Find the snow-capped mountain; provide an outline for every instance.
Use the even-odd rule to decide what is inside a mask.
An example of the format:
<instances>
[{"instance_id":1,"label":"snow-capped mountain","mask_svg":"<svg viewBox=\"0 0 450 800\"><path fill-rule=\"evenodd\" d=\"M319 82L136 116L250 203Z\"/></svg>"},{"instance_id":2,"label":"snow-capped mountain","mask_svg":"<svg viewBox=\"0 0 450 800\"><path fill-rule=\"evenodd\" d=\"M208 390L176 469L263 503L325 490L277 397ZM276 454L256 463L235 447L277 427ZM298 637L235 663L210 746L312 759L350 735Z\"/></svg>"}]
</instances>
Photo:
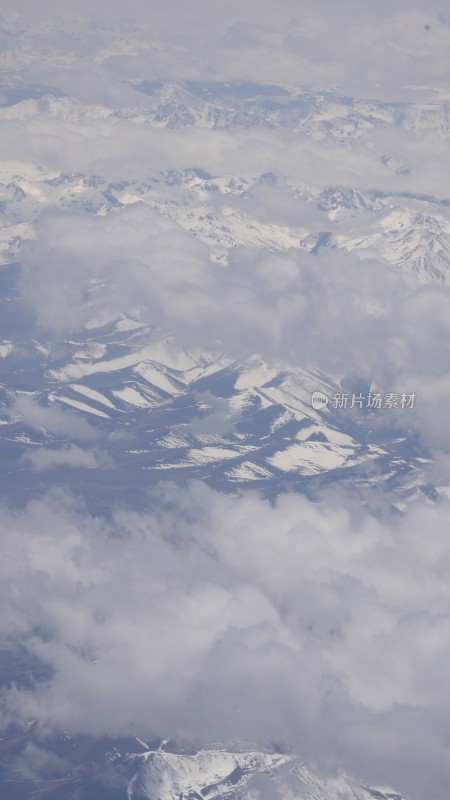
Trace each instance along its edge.
<instances>
[{"instance_id":1,"label":"snow-capped mountain","mask_svg":"<svg viewBox=\"0 0 450 800\"><path fill-rule=\"evenodd\" d=\"M450 271L450 214L447 204L434 198L387 194L380 196L374 189L363 192L337 186L321 190L313 186L305 187L284 184L281 188L291 202L298 198L316 207L323 229L313 229L302 222L300 211L297 225L269 222L258 218L251 212L252 202L269 179L265 174L241 176L232 175L204 176L200 170L177 171L156 175L151 183L133 182L112 183L99 176L76 174L55 175L25 164L0 164L0 196L3 212L3 224L0 230L0 259L4 264L16 260L22 251L21 244L34 236L33 222L44 208L77 208L91 213L105 215L127 205L143 203L172 219L208 246L212 261L220 265L226 265L234 248L238 246L253 249L263 248L280 252L300 248L315 253L319 247L331 247L348 251L362 251L417 277L421 283L448 282Z\"/></svg>"},{"instance_id":2,"label":"snow-capped mountain","mask_svg":"<svg viewBox=\"0 0 450 800\"><path fill-rule=\"evenodd\" d=\"M327 777L322 776L304 764L298 757L266 752L229 752L222 750L202 750L189 755L153 750L131 758L131 763L139 767L128 786L128 800L192 800L199 798L238 800L249 800L254 797L281 798L291 797L300 800L396 800L402 800L401 796L392 790L364 787L343 774Z\"/></svg>"},{"instance_id":3,"label":"snow-capped mountain","mask_svg":"<svg viewBox=\"0 0 450 800\"><path fill-rule=\"evenodd\" d=\"M79 332L80 337L69 341L27 340L26 327L15 341L12 330L2 346L2 411L0 431L9 463L4 486L30 485L43 470L56 484L67 479L82 488L87 474L90 483L109 484L113 492L121 495L163 478L201 477L218 486L253 486L270 493L287 483L312 492L334 479L363 487L382 481L398 501L421 488L430 491L423 476L424 452L411 439L380 427L376 410L333 408L331 399L343 390L316 368L279 371L256 356L239 363L229 358L185 351L172 338L125 317L100 329ZM325 408L314 409L311 398L318 390L331 400ZM63 410L68 421L81 420L70 436L60 417ZM71 450L70 442L76 442L80 452ZM17 303L14 319L17 324Z\"/></svg>"},{"instance_id":4,"label":"snow-capped mountain","mask_svg":"<svg viewBox=\"0 0 450 800\"><path fill-rule=\"evenodd\" d=\"M333 767L309 763L296 755L242 745L217 745L204 749L182 748L167 740L149 747L142 739L104 737L96 740L89 737L75 736L66 731L57 736L40 738L38 726L32 720L25 730L17 732L0 740L0 777L12 775L7 781L15 798L28 798L38 784L40 791L50 798L94 797L98 800L174 800L240 800L294 798L298 800L408 800L391 788L370 786ZM17 753L31 752L34 748L42 754L38 777L19 779L8 771L8 756L13 746Z\"/></svg>"},{"instance_id":5,"label":"snow-capped mountain","mask_svg":"<svg viewBox=\"0 0 450 800\"><path fill-rule=\"evenodd\" d=\"M420 194L336 185L319 186L273 173L213 174L200 167L157 171L151 179L112 181L106 175L65 172L36 163L4 162L0 165L0 185L3 225L0 232L3 289L1 342L3 399L2 437L21 476L70 456L63 433L30 422L35 407L70 409L97 431L102 450L80 458L71 468L97 470L104 474L132 475L134 484L176 474L204 477L219 485L248 484L272 488L285 480L316 487L318 480L355 480L362 487L379 481L407 496L418 488L433 493L422 474L428 455L398 429L383 430L372 414L342 413L330 406L318 410L311 407L311 392L320 391L330 398L342 391L341 375L328 376L313 362L293 370L273 367L257 354L241 363L219 352L188 352L165 331L158 331L128 311L61 341L31 328L26 309L19 299L17 258L25 258L43 210L61 208L105 217L136 203L145 204L198 238L208 248L211 262L226 269L234 250L317 253L327 249L351 251L409 273L416 283L447 284L450 264L450 219L448 201ZM84 105L49 87L32 86L27 93L4 87L1 114L5 120L45 118L81 126L102 125L117 119L121 124L148 128L230 130L249 128L288 131L315 141L339 141L344 148L396 125L413 137L437 127L443 139L449 135L449 103L442 99L423 105L352 101L333 92L305 92L294 88L243 83L143 82L135 85L142 106L114 108ZM276 213L274 222L258 211L260 194L268 191L299 210L297 220ZM379 150L379 168L402 179L409 167ZM303 213L313 207L313 217Z\"/></svg>"},{"instance_id":6,"label":"snow-capped mountain","mask_svg":"<svg viewBox=\"0 0 450 800\"><path fill-rule=\"evenodd\" d=\"M121 316L73 333L70 341L56 342L24 322L27 312L18 299L18 272L10 263L26 256L42 211L61 208L105 217L136 203L147 205L206 244L212 263L226 268L235 250L316 253L329 249L355 252L409 273L417 283L447 283L450 264L450 217L446 200L409 192L333 185L322 187L275 173L213 174L200 167L157 171L151 179L112 181L103 173L65 172L36 163L2 162L0 173L3 226L0 232L4 312L1 336L3 402L2 436L21 475L47 462L37 452L50 449L49 466L69 455L63 435L55 430L28 426L31 405L66 408L83 417L109 441L107 447L83 460L90 470L132 472L136 484L176 473L207 478L217 484L275 485L287 479L315 487L318 478L348 479L364 487L382 475L382 482L408 495L418 487L433 493L422 474L428 455L400 432L382 429L372 414L342 413L330 406L318 410L311 407L311 393L318 390L330 398L341 392L340 375L325 375L315 363L296 369L273 369L257 353L242 364L219 352L188 352L165 331L157 331L125 309ZM437 127L443 139L449 135L449 104L445 99L417 105L350 100L333 92L303 92L295 88L244 83L142 82L134 85L142 105L121 109L84 105L51 88L35 86L25 93L4 87L1 114L5 120L41 118L84 126L108 124L116 119L125 125L176 130L186 128L233 131L241 129L281 130L319 142L336 141L347 148L395 125L413 137ZM258 197L268 192L299 209L297 221L258 214ZM379 150L378 167L388 175L408 176L408 165ZM19 401L13 413L9 410L13 396ZM28 342L14 332L27 330ZM314 217L303 212L313 207ZM24 378L31 369L33 380Z\"/></svg>"},{"instance_id":7,"label":"snow-capped mountain","mask_svg":"<svg viewBox=\"0 0 450 800\"><path fill-rule=\"evenodd\" d=\"M263 248L282 251L302 247L312 251L324 246L353 250L362 250L417 276L421 282L448 281L450 252L450 218L448 200L411 192L401 178L408 175L409 167L394 154L384 153L376 138L380 132L401 128L413 141L433 130L444 140L450 135L450 102L438 99L428 104L364 102L341 97L335 92L299 92L296 88L239 83L233 84L187 82L183 84L143 82L135 88L146 97L144 105L120 109L84 105L47 87L31 87L27 94L4 86L4 103L0 110L0 118L29 121L47 119L50 124L74 124L89 131L92 125L109 132L109 125L117 124L145 129L246 130L249 126L262 130L280 130L313 142L337 142L346 149L363 142L385 180L397 175L390 191L369 182L364 188L333 184L324 188L307 179L300 182L272 172L210 173L199 165L187 170L171 169L153 173L150 180L111 181L105 174L70 173L29 162L1 162L0 167L0 197L3 221L0 232L1 258L4 264L19 257L19 243L33 237L33 223L45 208L79 208L95 214L106 214L122 206L138 202L145 203L190 231L209 246L213 262L226 264L234 247ZM253 209L261 187L276 187L289 201L298 198L317 207L320 228L303 221L300 206L296 223L260 219Z\"/></svg>"}]
</instances>

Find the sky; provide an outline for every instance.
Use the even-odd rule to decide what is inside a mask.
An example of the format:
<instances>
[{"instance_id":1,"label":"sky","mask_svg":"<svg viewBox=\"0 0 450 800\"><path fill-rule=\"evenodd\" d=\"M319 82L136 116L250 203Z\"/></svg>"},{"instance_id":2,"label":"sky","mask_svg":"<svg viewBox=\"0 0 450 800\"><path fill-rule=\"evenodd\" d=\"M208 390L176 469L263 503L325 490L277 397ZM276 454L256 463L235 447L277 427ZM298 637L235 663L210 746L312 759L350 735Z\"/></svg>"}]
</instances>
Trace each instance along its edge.
<instances>
[{"instance_id":1,"label":"sky","mask_svg":"<svg viewBox=\"0 0 450 800\"><path fill-rule=\"evenodd\" d=\"M374 249L329 249L316 256L295 248L282 252L236 246L226 269L212 262L208 246L172 219L141 201L98 216L69 204L56 208L39 199L39 175L100 175L109 182L151 183L162 171L201 168L214 176L239 175L252 185L245 198L226 198L228 206L259 222L322 230L325 216L305 193L309 186L317 196L328 187L447 200L450 16L443 2L258 2L152 2L54 4L19 0L1 13L0 58L4 86L44 84L61 90L53 103L0 108L1 174L23 173L35 192L34 233L21 247L21 289L38 331L57 341L128 313L194 352L220 354L241 362L255 354L279 371L315 366L333 380L354 376L386 391L415 392L419 401L407 420L393 414L394 423L415 429L421 448L430 456L429 483L450 481L450 322L448 286L432 281L426 284L380 259ZM225 494L197 483L158 486L144 495L141 511L117 503L108 518L93 515L71 492L51 490L16 509L4 502L1 513L0 641L4 649L19 644L52 669L50 679L26 688L3 688L3 725L38 719L44 731L171 737L183 741L234 740L287 743L306 758L342 766L363 782L394 787L410 800L441 800L449 783L450 619L448 501L415 500L402 516L384 510L376 516L338 488L314 502L291 492L270 501L251 491ZM374 103L387 118L348 140L271 127L169 129L145 124L152 100L137 88L147 80L270 83ZM42 448L25 457L37 474L68 464L93 469L106 464L96 427L78 414L24 395L11 400L10 413L67 441L59 451ZM425 119L431 103L442 103L430 123ZM220 425L229 425L219 400L216 408ZM273 185L257 181L266 172L277 176ZM403 169L388 169L384 155ZM448 207L442 204L439 212L448 223ZM226 201L212 199L221 213ZM127 113L138 106L143 118Z\"/></svg>"}]
</instances>

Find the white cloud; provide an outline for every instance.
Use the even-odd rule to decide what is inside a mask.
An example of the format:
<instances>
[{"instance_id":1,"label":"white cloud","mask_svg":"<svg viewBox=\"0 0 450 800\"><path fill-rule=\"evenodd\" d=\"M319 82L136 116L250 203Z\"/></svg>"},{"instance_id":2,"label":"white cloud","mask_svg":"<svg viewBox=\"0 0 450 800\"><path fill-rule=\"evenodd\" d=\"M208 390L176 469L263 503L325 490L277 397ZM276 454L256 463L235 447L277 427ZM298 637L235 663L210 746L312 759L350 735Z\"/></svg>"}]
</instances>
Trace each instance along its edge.
<instances>
[{"instance_id":1,"label":"white cloud","mask_svg":"<svg viewBox=\"0 0 450 800\"><path fill-rule=\"evenodd\" d=\"M186 490L160 485L148 511L140 513L117 507L110 523L90 516L65 496L55 495L31 503L23 512L2 512L2 540L9 557L2 565L2 639L21 643L54 669L50 682L4 694L8 719L15 714L41 719L44 724L92 733L129 731L207 741L230 739L291 742L304 756L338 759L363 779L389 782L414 800L420 799L427 784L442 788L449 776L447 753L449 688L446 664L450 655L450 594L446 577L450 553L447 534L448 503L433 507L418 503L402 518L374 519L351 503L317 505L296 494L280 497L273 506L253 493L231 498L196 483Z\"/></svg>"},{"instance_id":2,"label":"white cloud","mask_svg":"<svg viewBox=\"0 0 450 800\"><path fill-rule=\"evenodd\" d=\"M57 468L61 466L80 467L91 469L95 468L99 466L99 460L96 453L82 449L73 444L68 446L56 449L41 447L28 451L24 457L24 460L30 463L33 469L39 472L44 470Z\"/></svg>"},{"instance_id":3,"label":"white cloud","mask_svg":"<svg viewBox=\"0 0 450 800\"><path fill-rule=\"evenodd\" d=\"M58 71L59 81L86 97L114 94L109 77L128 75L169 79L192 78L252 80L327 88L338 85L354 95L377 97L407 96L410 85L447 89L448 80L448 50L450 34L448 12L441 0L434 0L425 7L422 2L378 3L374 6L345 0L338 3L283 0L275 5L271 0L246 2L245 6L232 2L218 2L213 6L201 0L185 5L176 1L167 7L139 0L127 4L91 2L79 3L75 12L71 3L60 4L57 10L50 4L41 2L38 9L28 0L19 0L15 5L15 24L11 13L7 26L22 34L14 50L4 56L5 63L43 80Z\"/></svg>"},{"instance_id":4,"label":"white cloud","mask_svg":"<svg viewBox=\"0 0 450 800\"><path fill-rule=\"evenodd\" d=\"M64 410L55 405L45 406L27 395L20 395L15 397L11 405L10 412L11 416L19 416L26 425L37 430L42 429L50 433L77 440L86 441L98 439L100 435L82 416L72 411Z\"/></svg>"}]
</instances>

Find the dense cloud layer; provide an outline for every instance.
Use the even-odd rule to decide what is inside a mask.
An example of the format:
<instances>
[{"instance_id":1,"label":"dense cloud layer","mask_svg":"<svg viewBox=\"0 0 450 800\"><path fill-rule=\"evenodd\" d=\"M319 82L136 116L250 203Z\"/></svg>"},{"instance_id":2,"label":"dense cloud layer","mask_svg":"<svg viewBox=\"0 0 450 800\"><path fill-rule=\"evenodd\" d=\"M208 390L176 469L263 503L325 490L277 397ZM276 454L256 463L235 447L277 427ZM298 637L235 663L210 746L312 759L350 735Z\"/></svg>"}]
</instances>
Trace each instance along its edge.
<instances>
[{"instance_id":1,"label":"dense cloud layer","mask_svg":"<svg viewBox=\"0 0 450 800\"><path fill-rule=\"evenodd\" d=\"M8 558L2 562L2 643L24 644L31 653L52 667L54 677L31 688L4 691L5 720L37 718L45 724L82 732L172 736L190 741L239 740L290 743L306 757L340 759L362 780L392 783L414 800L441 796L448 778L448 660L450 656L449 590L447 578L450 552L446 528L448 504L432 507L417 503L404 518L373 519L351 504L318 506L297 495L281 497L273 506L252 493L231 498L194 483L189 489L161 486L149 500L149 511L140 514L117 507L110 522L87 515L67 497L56 494L34 502L20 513L2 509L2 543Z\"/></svg>"},{"instance_id":2,"label":"dense cloud layer","mask_svg":"<svg viewBox=\"0 0 450 800\"><path fill-rule=\"evenodd\" d=\"M117 77L170 79L201 78L224 80L250 80L327 88L338 85L353 96L392 97L408 96L415 89L424 97L423 87L448 90L448 51L450 35L448 8L443 0L382 2L372 5L351 0L313 2L285 0L276 4L269 0L245 3L229 2L207 3L202 0L187 4L175 2L165 5L137 0L126 3L81 2L75 10L70 2L55 5L21 0L15 4L15 14L6 15L4 26L14 36L2 60L8 66L22 69L27 78L48 82L55 79L55 65L62 85L89 100L120 95L124 88L113 83ZM27 48L17 47L17 36L33 24L33 37L25 36ZM51 46L51 58L48 48L44 60L41 53L43 41ZM91 19L86 31L85 19Z\"/></svg>"}]
</instances>

